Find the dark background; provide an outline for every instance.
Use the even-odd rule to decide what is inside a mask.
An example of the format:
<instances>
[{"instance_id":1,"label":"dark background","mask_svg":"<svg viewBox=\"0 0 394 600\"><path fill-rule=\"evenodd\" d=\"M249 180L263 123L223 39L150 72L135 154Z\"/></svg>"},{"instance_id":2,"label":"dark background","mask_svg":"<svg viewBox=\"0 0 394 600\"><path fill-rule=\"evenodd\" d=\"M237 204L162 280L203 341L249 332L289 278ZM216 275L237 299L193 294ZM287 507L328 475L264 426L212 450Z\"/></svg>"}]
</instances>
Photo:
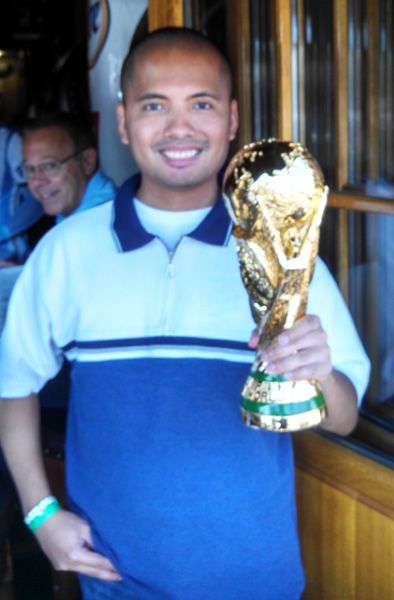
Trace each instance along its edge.
<instances>
[{"instance_id":1,"label":"dark background","mask_svg":"<svg viewBox=\"0 0 394 600\"><path fill-rule=\"evenodd\" d=\"M83 0L6 0L0 14L0 50L6 53L6 57L0 60L0 119L18 125L27 115L34 116L42 111L60 108L67 110L89 112L89 98L87 68L88 3ZM17 102L13 101L10 109L9 95L3 84L13 68L20 72Z\"/></svg>"}]
</instances>

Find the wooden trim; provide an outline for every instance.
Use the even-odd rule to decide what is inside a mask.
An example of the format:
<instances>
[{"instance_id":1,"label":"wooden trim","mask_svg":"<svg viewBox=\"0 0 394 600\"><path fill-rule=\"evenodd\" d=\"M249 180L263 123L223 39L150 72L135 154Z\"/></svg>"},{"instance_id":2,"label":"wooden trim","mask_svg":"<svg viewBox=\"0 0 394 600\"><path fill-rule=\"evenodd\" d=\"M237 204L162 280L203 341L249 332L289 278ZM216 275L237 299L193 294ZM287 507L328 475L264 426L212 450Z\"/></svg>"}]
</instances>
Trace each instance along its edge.
<instances>
[{"instance_id":1,"label":"wooden trim","mask_svg":"<svg viewBox=\"0 0 394 600\"><path fill-rule=\"evenodd\" d=\"M393 3L387 2L386 25L387 31L386 40L387 38L386 68L385 82L386 94L385 103L386 113L385 117L386 145L385 150L386 156L385 173L389 181L394 178L394 90L394 84L392 75L394 68L394 42L392 34L394 30L394 7Z\"/></svg>"},{"instance_id":2,"label":"wooden trim","mask_svg":"<svg viewBox=\"0 0 394 600\"><path fill-rule=\"evenodd\" d=\"M342 294L347 304L349 304L350 296L350 288L349 275L350 271L349 266L350 266L349 257L349 230L348 215L347 211L340 209L339 212L339 221L338 234L336 239L338 260L338 278Z\"/></svg>"},{"instance_id":3,"label":"wooden trim","mask_svg":"<svg viewBox=\"0 0 394 600\"><path fill-rule=\"evenodd\" d=\"M275 47L277 78L277 102L278 124L278 139L292 139L292 68L291 54L292 50L291 35L291 0L275 0L275 9L274 13L275 25Z\"/></svg>"},{"instance_id":4,"label":"wooden trim","mask_svg":"<svg viewBox=\"0 0 394 600\"><path fill-rule=\"evenodd\" d=\"M394 215L394 200L378 198L354 194L336 193L330 193L328 202L328 206L331 208L343 209L356 211Z\"/></svg>"},{"instance_id":5,"label":"wooden trim","mask_svg":"<svg viewBox=\"0 0 394 600\"><path fill-rule=\"evenodd\" d=\"M334 25L333 29L334 43L334 61L335 83L335 115L336 137L336 185L339 190L348 182L348 154L349 150L348 129L348 39L347 31L348 21L347 3L342 0L334 0Z\"/></svg>"},{"instance_id":6,"label":"wooden trim","mask_svg":"<svg viewBox=\"0 0 394 600\"><path fill-rule=\"evenodd\" d=\"M298 114L299 140L304 146L306 143L306 115L305 84L305 34L304 21L305 17L304 12L304 2L297 2L297 21L298 35L297 56L298 80L297 84L298 96Z\"/></svg>"},{"instance_id":7,"label":"wooden trim","mask_svg":"<svg viewBox=\"0 0 394 600\"><path fill-rule=\"evenodd\" d=\"M360 415L359 421L355 430L352 435L353 438L362 442L375 449L384 453L390 457L394 457L394 433L375 423L368 418ZM384 419L393 419L394 407L391 407L385 403L374 407L374 414L376 413ZM387 411L383 410L387 408Z\"/></svg>"},{"instance_id":8,"label":"wooden trim","mask_svg":"<svg viewBox=\"0 0 394 600\"><path fill-rule=\"evenodd\" d=\"M227 11L227 25L228 46L233 69L234 81L234 94L238 101L239 105L239 132L237 138L237 147L240 147L252 140L252 108L251 104L252 98L250 38L249 0L229 0L229 6Z\"/></svg>"},{"instance_id":9,"label":"wooden trim","mask_svg":"<svg viewBox=\"0 0 394 600\"><path fill-rule=\"evenodd\" d=\"M367 51L367 84L366 88L367 96L367 139L366 150L367 170L368 176L371 180L375 180L379 179L380 150L379 121L380 109L379 105L380 99L380 88L379 84L380 80L379 74L380 54L379 48L380 40L379 7L379 2L366 2L366 8L367 26L368 36L366 49Z\"/></svg>"},{"instance_id":10,"label":"wooden trim","mask_svg":"<svg viewBox=\"0 0 394 600\"><path fill-rule=\"evenodd\" d=\"M293 436L296 461L297 466L322 481L352 497L394 520L394 479L392 470L312 431L299 432Z\"/></svg>"},{"instance_id":11,"label":"wooden trim","mask_svg":"<svg viewBox=\"0 0 394 600\"><path fill-rule=\"evenodd\" d=\"M354 181L360 181L363 176L363 147L365 136L364 128L365 116L365 109L363 105L363 95L365 95L364 70L363 39L363 31L362 18L360 14L361 10L361 6L360 2L353 2L353 13L352 18L354 22L354 44L352 59L353 79L354 91L353 89L354 100L352 108L353 114L352 116L354 124L354 136L351 142L354 161L354 171L353 175Z\"/></svg>"},{"instance_id":12,"label":"wooden trim","mask_svg":"<svg viewBox=\"0 0 394 600\"><path fill-rule=\"evenodd\" d=\"M148 27L150 32L161 27L168 26L182 26L184 22L183 0L149 0L148 5Z\"/></svg>"}]
</instances>

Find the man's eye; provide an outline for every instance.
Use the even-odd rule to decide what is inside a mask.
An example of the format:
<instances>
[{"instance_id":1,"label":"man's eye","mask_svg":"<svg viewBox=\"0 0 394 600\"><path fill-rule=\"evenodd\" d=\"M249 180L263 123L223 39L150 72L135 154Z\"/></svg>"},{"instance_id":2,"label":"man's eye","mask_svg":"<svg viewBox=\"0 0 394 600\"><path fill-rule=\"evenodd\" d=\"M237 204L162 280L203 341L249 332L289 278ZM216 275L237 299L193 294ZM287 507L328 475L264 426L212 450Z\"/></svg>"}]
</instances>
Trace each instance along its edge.
<instances>
[{"instance_id":1,"label":"man's eye","mask_svg":"<svg viewBox=\"0 0 394 600\"><path fill-rule=\"evenodd\" d=\"M36 167L31 165L24 165L23 167L23 171L26 177L30 177L31 176L35 173L36 169Z\"/></svg>"},{"instance_id":2,"label":"man's eye","mask_svg":"<svg viewBox=\"0 0 394 600\"><path fill-rule=\"evenodd\" d=\"M194 104L194 108L195 108L198 110L208 110L212 108L212 104L210 102L206 101L199 101Z\"/></svg>"},{"instance_id":3,"label":"man's eye","mask_svg":"<svg viewBox=\"0 0 394 600\"><path fill-rule=\"evenodd\" d=\"M146 104L145 104L143 108L144 110L149 112L152 111L160 111L164 109L164 107L162 103L156 102L151 102Z\"/></svg>"},{"instance_id":4,"label":"man's eye","mask_svg":"<svg viewBox=\"0 0 394 600\"><path fill-rule=\"evenodd\" d=\"M53 173L58 169L59 165L58 161L49 161L41 164L41 170L45 173L49 174Z\"/></svg>"}]
</instances>

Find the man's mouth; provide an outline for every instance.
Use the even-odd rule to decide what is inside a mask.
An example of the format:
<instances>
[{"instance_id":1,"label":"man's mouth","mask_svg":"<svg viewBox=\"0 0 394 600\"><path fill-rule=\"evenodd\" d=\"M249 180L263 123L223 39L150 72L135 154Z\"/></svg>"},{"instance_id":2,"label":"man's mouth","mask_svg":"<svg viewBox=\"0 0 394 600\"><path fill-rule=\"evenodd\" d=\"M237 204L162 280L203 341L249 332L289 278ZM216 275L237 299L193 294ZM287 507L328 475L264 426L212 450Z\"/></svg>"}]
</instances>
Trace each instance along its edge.
<instances>
[{"instance_id":1,"label":"man's mouth","mask_svg":"<svg viewBox=\"0 0 394 600\"><path fill-rule=\"evenodd\" d=\"M171 160L185 160L193 158L202 152L198 149L190 149L188 150L162 150L161 153L166 157Z\"/></svg>"},{"instance_id":2,"label":"man's mouth","mask_svg":"<svg viewBox=\"0 0 394 600\"><path fill-rule=\"evenodd\" d=\"M56 197L56 191L47 191L43 192L42 190L37 190L37 195L38 197L43 203L50 202L55 195Z\"/></svg>"},{"instance_id":3,"label":"man's mouth","mask_svg":"<svg viewBox=\"0 0 394 600\"><path fill-rule=\"evenodd\" d=\"M153 146L153 150L159 152L166 162L171 166L179 168L191 166L194 162L208 147L208 141L203 139L196 139L191 138L183 140L173 139L168 139L159 141Z\"/></svg>"}]
</instances>

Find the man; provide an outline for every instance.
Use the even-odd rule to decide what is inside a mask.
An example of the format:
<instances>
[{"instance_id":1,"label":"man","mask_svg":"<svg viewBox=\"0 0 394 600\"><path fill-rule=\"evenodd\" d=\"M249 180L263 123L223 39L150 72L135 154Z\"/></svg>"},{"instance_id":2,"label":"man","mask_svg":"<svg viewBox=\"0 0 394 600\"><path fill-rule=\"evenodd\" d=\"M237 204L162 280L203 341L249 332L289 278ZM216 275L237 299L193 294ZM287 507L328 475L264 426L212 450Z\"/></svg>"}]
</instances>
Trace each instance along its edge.
<instances>
[{"instance_id":1,"label":"man","mask_svg":"<svg viewBox=\"0 0 394 600\"><path fill-rule=\"evenodd\" d=\"M34 525L39 542L56 568L79 572L85 600L104 598L200 600L299 599L303 589L303 576L297 537L293 482L293 462L290 435L251 431L240 422L239 395L255 352L247 344L253 325L247 295L241 282L231 224L220 197L218 175L238 126L237 105L231 98L231 78L227 62L210 42L195 32L172 28L154 32L131 51L122 70L123 101L118 107L119 134L140 167L141 175L125 182L112 205L105 205L56 227L33 254L13 295L3 342L0 414L1 439L30 525ZM368 379L368 362L340 294L320 260L311 286L309 312L320 313L301 320L266 349L267 371L297 378L314 377L322 386L329 411L323 427L346 435L357 420L357 400L363 393ZM67 477L70 511L58 509L41 466L35 393L59 368L64 353L73 364L73 386L69 411Z\"/></svg>"},{"instance_id":2,"label":"man","mask_svg":"<svg viewBox=\"0 0 394 600\"><path fill-rule=\"evenodd\" d=\"M41 205L46 214L56 216L56 221L60 222L64 218L113 199L116 193L116 189L112 181L97 168L97 156L96 141L90 125L81 117L68 113L60 112L46 115L28 124L24 129L23 140L24 169L27 179L29 189Z\"/></svg>"}]
</instances>

